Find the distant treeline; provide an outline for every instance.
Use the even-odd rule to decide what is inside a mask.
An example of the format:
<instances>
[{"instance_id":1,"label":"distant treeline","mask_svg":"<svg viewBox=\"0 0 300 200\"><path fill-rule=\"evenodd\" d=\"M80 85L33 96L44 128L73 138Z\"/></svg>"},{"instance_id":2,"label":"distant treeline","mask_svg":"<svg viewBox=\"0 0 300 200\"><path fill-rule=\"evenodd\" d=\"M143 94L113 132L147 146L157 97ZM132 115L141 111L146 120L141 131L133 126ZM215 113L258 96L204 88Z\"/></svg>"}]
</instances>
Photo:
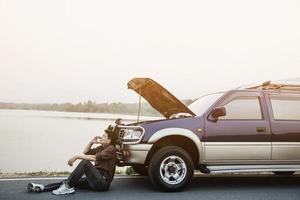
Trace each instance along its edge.
<instances>
[{"instance_id":1,"label":"distant treeline","mask_svg":"<svg viewBox=\"0 0 300 200\"><path fill-rule=\"evenodd\" d=\"M96 103L90 100L86 102L74 104L70 103L54 104L40 104L18 103L10 103L0 102L0 109L11 109L34 110L42 110L52 111L75 112L79 112L102 113L108 113L137 114L138 110L138 103L120 103L122 102L114 103ZM141 115L148 116L162 116L157 111L152 108L150 104L146 102L141 102ZM190 100L183 100L182 102L187 105L188 105L193 101L189 99Z\"/></svg>"}]
</instances>

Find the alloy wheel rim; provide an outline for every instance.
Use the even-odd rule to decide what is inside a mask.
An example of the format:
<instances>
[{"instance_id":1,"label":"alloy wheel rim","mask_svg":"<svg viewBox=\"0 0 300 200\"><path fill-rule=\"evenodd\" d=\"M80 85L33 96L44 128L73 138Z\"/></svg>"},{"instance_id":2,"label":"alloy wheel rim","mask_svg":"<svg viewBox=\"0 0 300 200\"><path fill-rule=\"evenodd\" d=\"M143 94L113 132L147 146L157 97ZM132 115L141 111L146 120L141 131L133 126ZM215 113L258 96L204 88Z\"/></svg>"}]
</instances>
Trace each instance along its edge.
<instances>
[{"instance_id":1,"label":"alloy wheel rim","mask_svg":"<svg viewBox=\"0 0 300 200\"><path fill-rule=\"evenodd\" d=\"M160 167L160 175L163 180L167 183L173 185L181 183L184 179L186 177L187 169L185 161L180 157L175 155L172 155L167 157L161 162Z\"/></svg>"}]
</instances>

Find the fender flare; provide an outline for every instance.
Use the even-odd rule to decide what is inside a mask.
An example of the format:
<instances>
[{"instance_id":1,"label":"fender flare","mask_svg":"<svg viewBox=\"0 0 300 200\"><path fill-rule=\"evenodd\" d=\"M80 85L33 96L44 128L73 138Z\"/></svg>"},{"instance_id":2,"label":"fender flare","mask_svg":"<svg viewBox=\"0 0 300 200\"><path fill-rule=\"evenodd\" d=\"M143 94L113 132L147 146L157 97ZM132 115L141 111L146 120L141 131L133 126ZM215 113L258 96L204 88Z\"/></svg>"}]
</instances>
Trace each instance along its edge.
<instances>
[{"instance_id":1,"label":"fender flare","mask_svg":"<svg viewBox=\"0 0 300 200\"><path fill-rule=\"evenodd\" d=\"M168 136L182 136L188 138L194 143L198 150L199 160L199 165L201 161L201 157L203 160L204 156L204 148L203 144L199 138L197 137L195 133L187 129L181 128L164 128L166 129L162 129L156 132L149 138L148 143L154 144L159 140Z\"/></svg>"}]
</instances>

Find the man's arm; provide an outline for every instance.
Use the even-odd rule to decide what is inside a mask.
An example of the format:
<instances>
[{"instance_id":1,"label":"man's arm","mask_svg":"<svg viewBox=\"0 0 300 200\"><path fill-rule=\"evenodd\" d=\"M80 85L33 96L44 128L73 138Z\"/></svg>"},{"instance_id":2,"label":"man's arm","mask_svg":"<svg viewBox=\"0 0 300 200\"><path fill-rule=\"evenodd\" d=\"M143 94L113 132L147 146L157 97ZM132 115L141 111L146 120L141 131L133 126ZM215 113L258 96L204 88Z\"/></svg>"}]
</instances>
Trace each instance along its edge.
<instances>
[{"instance_id":1,"label":"man's arm","mask_svg":"<svg viewBox=\"0 0 300 200\"><path fill-rule=\"evenodd\" d=\"M79 159L84 160L95 161L96 160L96 156L94 155L76 155L76 158Z\"/></svg>"},{"instance_id":2,"label":"man's arm","mask_svg":"<svg viewBox=\"0 0 300 200\"><path fill-rule=\"evenodd\" d=\"M97 141L97 136L93 138L86 146L83 152L83 154L87 155L86 154L91 150L92 145L96 143Z\"/></svg>"},{"instance_id":3,"label":"man's arm","mask_svg":"<svg viewBox=\"0 0 300 200\"><path fill-rule=\"evenodd\" d=\"M93 144L93 143L91 140L86 146L83 152L83 154L86 154L91 148Z\"/></svg>"},{"instance_id":4,"label":"man's arm","mask_svg":"<svg viewBox=\"0 0 300 200\"><path fill-rule=\"evenodd\" d=\"M96 156L94 155L77 155L73 156L70 160L69 158L68 165L72 166L74 162L78 159L85 160L94 161L96 160Z\"/></svg>"}]
</instances>

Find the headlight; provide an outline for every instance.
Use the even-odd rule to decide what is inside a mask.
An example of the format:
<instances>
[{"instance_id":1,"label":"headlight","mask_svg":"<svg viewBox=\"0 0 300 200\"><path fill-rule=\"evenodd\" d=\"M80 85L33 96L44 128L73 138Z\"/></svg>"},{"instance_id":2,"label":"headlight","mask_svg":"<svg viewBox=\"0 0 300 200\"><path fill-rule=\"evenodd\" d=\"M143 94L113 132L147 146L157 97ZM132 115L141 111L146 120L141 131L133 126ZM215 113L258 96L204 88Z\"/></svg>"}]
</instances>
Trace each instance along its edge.
<instances>
[{"instance_id":1,"label":"headlight","mask_svg":"<svg viewBox=\"0 0 300 200\"><path fill-rule=\"evenodd\" d=\"M144 130L140 127L127 127L125 128L121 128L120 132L120 136L123 141L123 143L138 143L142 139L144 132Z\"/></svg>"}]
</instances>

